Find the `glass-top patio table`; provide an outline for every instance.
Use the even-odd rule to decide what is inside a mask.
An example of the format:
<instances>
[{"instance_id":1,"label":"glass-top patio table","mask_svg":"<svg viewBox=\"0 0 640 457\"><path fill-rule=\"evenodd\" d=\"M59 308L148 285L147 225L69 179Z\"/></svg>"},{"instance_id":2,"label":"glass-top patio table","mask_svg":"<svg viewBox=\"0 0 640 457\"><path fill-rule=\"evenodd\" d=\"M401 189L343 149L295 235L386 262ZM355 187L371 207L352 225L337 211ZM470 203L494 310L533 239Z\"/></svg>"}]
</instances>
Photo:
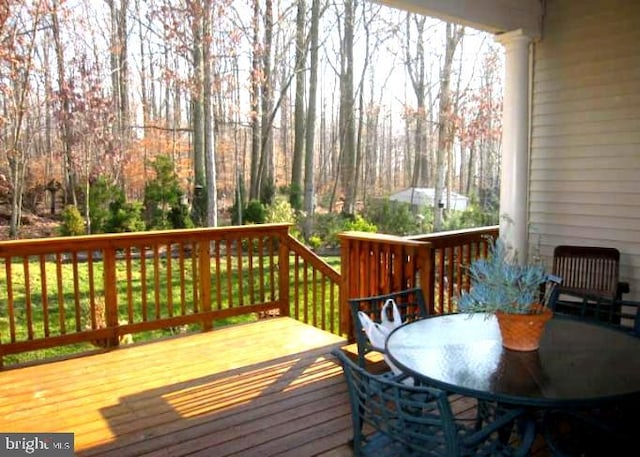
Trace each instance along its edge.
<instances>
[{"instance_id":1,"label":"glass-top patio table","mask_svg":"<svg viewBox=\"0 0 640 457\"><path fill-rule=\"evenodd\" d=\"M590 407L640 397L640 339L619 330L569 318L555 317L548 322L538 350L529 352L512 351L503 348L495 316L483 314L450 314L416 321L397 328L389 336L386 343L386 352L394 364L417 379L448 391L487 400L492 400L510 404L548 408Z\"/></svg>"}]
</instances>

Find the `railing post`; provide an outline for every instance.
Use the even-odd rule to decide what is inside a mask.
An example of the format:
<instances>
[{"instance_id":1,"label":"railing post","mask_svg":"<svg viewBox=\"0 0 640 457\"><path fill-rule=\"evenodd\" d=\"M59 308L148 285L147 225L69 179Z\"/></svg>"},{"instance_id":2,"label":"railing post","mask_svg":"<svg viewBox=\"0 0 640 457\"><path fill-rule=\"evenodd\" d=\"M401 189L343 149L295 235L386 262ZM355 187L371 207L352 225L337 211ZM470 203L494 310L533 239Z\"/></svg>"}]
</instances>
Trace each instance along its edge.
<instances>
[{"instance_id":1,"label":"railing post","mask_svg":"<svg viewBox=\"0 0 640 457\"><path fill-rule=\"evenodd\" d=\"M114 334L108 338L106 347L117 347L119 344L119 324L118 313L117 290L116 259L116 252L114 248L108 247L103 250L104 265L104 289L105 311L105 320L106 328L113 329Z\"/></svg>"},{"instance_id":2,"label":"railing post","mask_svg":"<svg viewBox=\"0 0 640 457\"><path fill-rule=\"evenodd\" d=\"M279 266L278 270L279 278L278 276L279 290L279 310L280 316L290 316L290 285L289 256L290 250L288 245L285 241L285 239L288 234L288 227L286 227L284 231L279 234Z\"/></svg>"},{"instance_id":3,"label":"railing post","mask_svg":"<svg viewBox=\"0 0 640 457\"><path fill-rule=\"evenodd\" d=\"M347 336L349 342L352 343L355 341L355 337L353 333L353 325L351 316L351 312L349 308L348 301L350 297L350 292L348 289L350 283L349 278L349 273L351 270L349 263L351 248L351 239L342 236L341 243L341 266L339 292L339 313L342 318L340 320L340 333Z\"/></svg>"},{"instance_id":4,"label":"railing post","mask_svg":"<svg viewBox=\"0 0 640 457\"><path fill-rule=\"evenodd\" d=\"M203 240L198 242L198 267L199 273L198 277L199 281L200 296L200 309L204 312L208 312L212 310L211 297L211 277L210 240ZM213 326L211 319L207 318L202 320L202 330L205 331L211 330Z\"/></svg>"}]
</instances>

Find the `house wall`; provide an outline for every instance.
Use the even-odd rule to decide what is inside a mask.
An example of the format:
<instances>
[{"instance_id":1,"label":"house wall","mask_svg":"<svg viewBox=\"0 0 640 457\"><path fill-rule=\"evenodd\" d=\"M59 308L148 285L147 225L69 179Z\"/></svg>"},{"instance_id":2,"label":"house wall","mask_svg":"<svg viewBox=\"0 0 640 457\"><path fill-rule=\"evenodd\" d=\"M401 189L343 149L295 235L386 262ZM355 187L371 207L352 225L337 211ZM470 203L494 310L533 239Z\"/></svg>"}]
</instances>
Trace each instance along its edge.
<instances>
[{"instance_id":1,"label":"house wall","mask_svg":"<svg viewBox=\"0 0 640 457\"><path fill-rule=\"evenodd\" d=\"M624 298L640 299L640 26L640 0L547 0L543 26L543 39L534 45L533 56L531 150L529 199L530 242L539 242L541 254L549 261L554 246L561 244L594 245L616 247L621 253L621 279L630 282L632 293Z\"/></svg>"}]
</instances>

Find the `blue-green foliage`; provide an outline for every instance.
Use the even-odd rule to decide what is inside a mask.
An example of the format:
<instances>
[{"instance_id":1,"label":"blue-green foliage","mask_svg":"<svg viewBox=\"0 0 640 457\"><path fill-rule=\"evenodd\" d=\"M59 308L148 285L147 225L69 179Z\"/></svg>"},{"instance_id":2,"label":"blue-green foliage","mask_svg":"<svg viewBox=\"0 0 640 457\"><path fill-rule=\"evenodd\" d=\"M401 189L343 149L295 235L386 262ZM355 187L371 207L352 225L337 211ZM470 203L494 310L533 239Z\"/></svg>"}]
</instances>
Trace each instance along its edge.
<instances>
[{"instance_id":1,"label":"blue-green foliage","mask_svg":"<svg viewBox=\"0 0 640 457\"><path fill-rule=\"evenodd\" d=\"M548 276L545 272L542 264L531 264L519 265L515 259L515 253L510 250L501 238L497 238L490 245L489 257L475 260L468 269L471 285L469 292L463 292L458 301L459 310L463 312L493 312L500 310L511 313L524 314L531 312L532 305L540 303L540 297L541 285L547 281Z\"/></svg>"}]
</instances>

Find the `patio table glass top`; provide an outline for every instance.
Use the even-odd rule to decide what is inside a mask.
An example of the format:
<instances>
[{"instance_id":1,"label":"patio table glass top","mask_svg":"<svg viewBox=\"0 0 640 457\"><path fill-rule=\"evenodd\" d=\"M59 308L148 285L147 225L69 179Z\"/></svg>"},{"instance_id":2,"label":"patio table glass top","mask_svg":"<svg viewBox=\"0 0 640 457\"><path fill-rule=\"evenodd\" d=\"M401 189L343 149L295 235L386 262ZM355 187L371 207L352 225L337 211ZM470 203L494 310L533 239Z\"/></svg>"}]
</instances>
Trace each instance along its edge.
<instances>
[{"instance_id":1,"label":"patio table glass top","mask_svg":"<svg viewBox=\"0 0 640 457\"><path fill-rule=\"evenodd\" d=\"M500 334L495 316L478 313L437 316L406 324L394 330L387 340L386 351L392 362L404 371L424 382L449 391L484 399L514 404L544 407L593 406L640 396L640 339L622 331L574 319L555 317L548 322L537 351L524 352L507 350L502 347Z\"/></svg>"}]
</instances>

